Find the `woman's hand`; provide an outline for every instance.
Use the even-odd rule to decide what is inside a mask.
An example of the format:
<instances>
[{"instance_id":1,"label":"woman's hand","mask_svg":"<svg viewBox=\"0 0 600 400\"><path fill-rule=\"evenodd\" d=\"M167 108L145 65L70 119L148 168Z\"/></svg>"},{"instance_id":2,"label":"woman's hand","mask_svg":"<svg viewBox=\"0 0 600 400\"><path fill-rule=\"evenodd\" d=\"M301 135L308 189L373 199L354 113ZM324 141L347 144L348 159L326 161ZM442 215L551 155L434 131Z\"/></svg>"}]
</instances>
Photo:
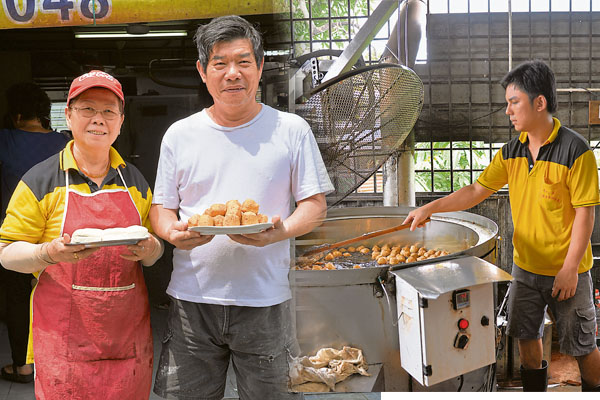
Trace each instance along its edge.
<instances>
[{"instance_id":1,"label":"woman's hand","mask_svg":"<svg viewBox=\"0 0 600 400\"><path fill-rule=\"evenodd\" d=\"M124 259L132 261L140 261L148 259L153 257L159 250L161 244L158 240L154 235L150 234L148 238L140 241L134 245L128 245L127 248L129 252L119 255Z\"/></svg>"},{"instance_id":2,"label":"woman's hand","mask_svg":"<svg viewBox=\"0 0 600 400\"><path fill-rule=\"evenodd\" d=\"M55 239L48 243L46 247L49 258L56 263L62 262L71 263L76 263L81 260L86 258L98 250L98 248L92 248L86 249L84 244L79 245L67 246L66 244L70 243L71 239L70 235L64 234L63 236Z\"/></svg>"}]
</instances>

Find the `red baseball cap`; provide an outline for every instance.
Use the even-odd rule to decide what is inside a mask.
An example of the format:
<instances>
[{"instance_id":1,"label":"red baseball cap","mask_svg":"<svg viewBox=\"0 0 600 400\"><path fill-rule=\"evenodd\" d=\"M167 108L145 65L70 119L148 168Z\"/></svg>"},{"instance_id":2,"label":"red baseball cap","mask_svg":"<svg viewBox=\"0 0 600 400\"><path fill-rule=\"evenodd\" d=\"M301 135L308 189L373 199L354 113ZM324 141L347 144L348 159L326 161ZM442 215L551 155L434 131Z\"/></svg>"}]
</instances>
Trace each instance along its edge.
<instances>
[{"instance_id":1,"label":"red baseball cap","mask_svg":"<svg viewBox=\"0 0 600 400\"><path fill-rule=\"evenodd\" d=\"M105 88L110 90L124 103L124 97L121 84L116 78L105 72L97 70L93 70L74 79L70 87L67 102L68 107L71 100L90 88L97 87Z\"/></svg>"}]
</instances>

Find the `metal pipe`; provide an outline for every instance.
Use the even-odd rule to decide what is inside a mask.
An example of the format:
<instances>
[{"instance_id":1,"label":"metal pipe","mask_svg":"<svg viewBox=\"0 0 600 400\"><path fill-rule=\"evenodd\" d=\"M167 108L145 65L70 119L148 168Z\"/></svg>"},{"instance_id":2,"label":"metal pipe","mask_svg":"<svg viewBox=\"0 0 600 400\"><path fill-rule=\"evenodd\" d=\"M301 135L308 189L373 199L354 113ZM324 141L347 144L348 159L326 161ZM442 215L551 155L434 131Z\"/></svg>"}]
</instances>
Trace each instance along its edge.
<instances>
[{"instance_id":1,"label":"metal pipe","mask_svg":"<svg viewBox=\"0 0 600 400\"><path fill-rule=\"evenodd\" d=\"M340 56L336 59L327 72L322 81L323 83L341 74L350 70L360 57L363 51L371 42L377 33L387 22L392 14L399 5L394 1L382 1L373 12L348 45Z\"/></svg>"},{"instance_id":2,"label":"metal pipe","mask_svg":"<svg viewBox=\"0 0 600 400\"><path fill-rule=\"evenodd\" d=\"M508 71L512 70L512 0L508 0L508 47L509 45L508 54Z\"/></svg>"},{"instance_id":3,"label":"metal pipe","mask_svg":"<svg viewBox=\"0 0 600 400\"><path fill-rule=\"evenodd\" d=\"M422 0L399 0L402 4L398 6L398 14L396 23L392 29L387 43L381 57L386 62L392 62L414 68L419 47L422 36L422 30L426 23L427 7L426 3Z\"/></svg>"},{"instance_id":4,"label":"metal pipe","mask_svg":"<svg viewBox=\"0 0 600 400\"><path fill-rule=\"evenodd\" d=\"M559 92L600 92L600 88L557 88L556 91Z\"/></svg>"}]
</instances>

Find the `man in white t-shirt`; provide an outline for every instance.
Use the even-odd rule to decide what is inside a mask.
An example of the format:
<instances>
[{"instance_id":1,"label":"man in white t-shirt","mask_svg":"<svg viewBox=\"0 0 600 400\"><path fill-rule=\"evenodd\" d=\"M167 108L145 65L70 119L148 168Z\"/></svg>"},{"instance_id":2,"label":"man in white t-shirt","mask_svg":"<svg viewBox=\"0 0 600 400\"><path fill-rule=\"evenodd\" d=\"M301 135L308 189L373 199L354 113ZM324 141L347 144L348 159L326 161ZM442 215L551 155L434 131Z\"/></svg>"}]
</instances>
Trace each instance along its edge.
<instances>
[{"instance_id":1,"label":"man in white t-shirt","mask_svg":"<svg viewBox=\"0 0 600 400\"><path fill-rule=\"evenodd\" d=\"M289 274L290 268L290 239L311 231L326 215L325 194L333 189L310 127L298 116L278 111L254 100L264 64L261 35L246 20L235 16L217 18L198 28L195 39L199 53L197 68L214 101L214 105L173 124L163 138L150 219L157 234L174 245L173 271L167 291L172 300L154 390L161 397L185 399L219 399L223 397L229 359L233 361L240 399L274 399L299 398L287 391L288 359L296 340L291 324ZM254 199L260 206L260 212L269 216L274 226L264 232L244 235L236 234L209 236L188 230L187 219L216 203L232 200Z\"/></svg>"}]
</instances>

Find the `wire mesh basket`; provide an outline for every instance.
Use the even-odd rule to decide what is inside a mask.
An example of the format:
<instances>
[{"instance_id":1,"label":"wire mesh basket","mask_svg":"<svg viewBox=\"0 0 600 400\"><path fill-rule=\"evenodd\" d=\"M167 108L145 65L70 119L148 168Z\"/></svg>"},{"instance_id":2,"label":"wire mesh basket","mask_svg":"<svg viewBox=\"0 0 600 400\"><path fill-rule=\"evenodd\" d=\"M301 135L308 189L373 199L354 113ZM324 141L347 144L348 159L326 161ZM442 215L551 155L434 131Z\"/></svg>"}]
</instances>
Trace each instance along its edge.
<instances>
[{"instance_id":1,"label":"wire mesh basket","mask_svg":"<svg viewBox=\"0 0 600 400\"><path fill-rule=\"evenodd\" d=\"M345 73L315 88L307 102L297 108L296 112L308 121L315 136L331 179L336 190L326 197L330 206L337 204L359 187L382 166L389 157L398 149L412 129L420 113L423 104L424 94L422 81L411 69L397 64L377 64Z\"/></svg>"}]
</instances>

